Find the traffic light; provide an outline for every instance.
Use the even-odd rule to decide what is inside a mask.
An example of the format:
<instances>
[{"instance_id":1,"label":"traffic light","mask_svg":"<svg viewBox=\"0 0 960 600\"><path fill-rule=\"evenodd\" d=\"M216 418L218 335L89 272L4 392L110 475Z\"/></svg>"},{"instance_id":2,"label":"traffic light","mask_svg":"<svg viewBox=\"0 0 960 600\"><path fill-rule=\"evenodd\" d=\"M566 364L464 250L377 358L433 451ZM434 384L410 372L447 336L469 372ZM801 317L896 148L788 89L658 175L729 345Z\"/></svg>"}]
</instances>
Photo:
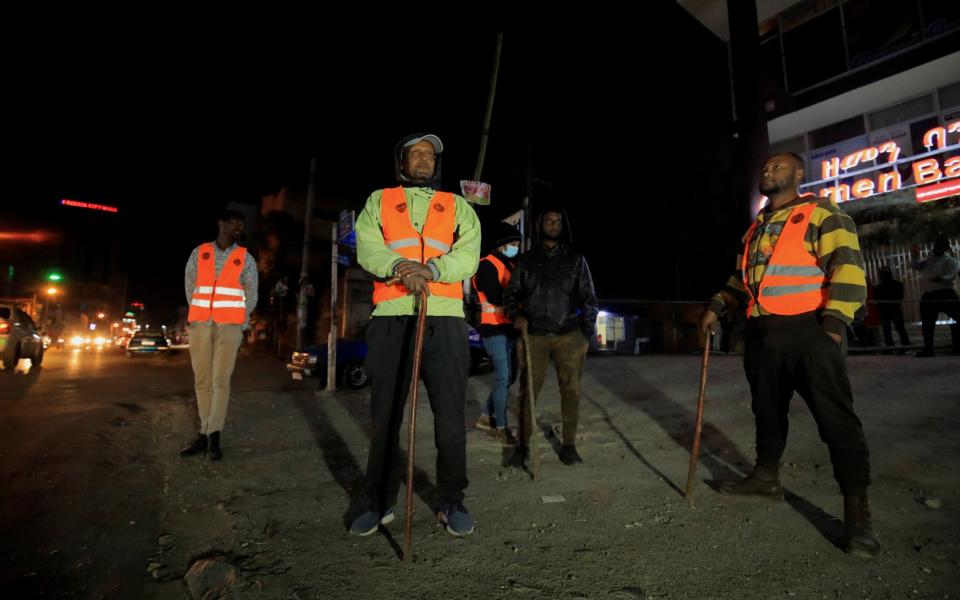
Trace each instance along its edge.
<instances>
[{"instance_id":1,"label":"traffic light","mask_svg":"<svg viewBox=\"0 0 960 600\"><path fill-rule=\"evenodd\" d=\"M61 281L63 278L61 274L57 272L52 272L47 275L47 280L50 281L56 282L57 281Z\"/></svg>"}]
</instances>

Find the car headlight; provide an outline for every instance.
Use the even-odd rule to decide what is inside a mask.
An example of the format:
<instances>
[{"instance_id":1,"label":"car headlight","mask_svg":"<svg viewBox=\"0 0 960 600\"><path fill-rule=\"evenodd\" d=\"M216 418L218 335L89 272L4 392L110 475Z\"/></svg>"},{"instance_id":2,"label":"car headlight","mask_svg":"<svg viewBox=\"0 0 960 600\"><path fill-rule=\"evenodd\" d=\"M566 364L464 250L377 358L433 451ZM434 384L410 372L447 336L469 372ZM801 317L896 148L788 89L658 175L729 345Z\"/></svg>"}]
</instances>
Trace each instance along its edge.
<instances>
[{"instance_id":1,"label":"car headlight","mask_svg":"<svg viewBox=\"0 0 960 600\"><path fill-rule=\"evenodd\" d=\"M80 336L75 336L71 338L71 344L77 346L83 345L84 341L84 338Z\"/></svg>"}]
</instances>

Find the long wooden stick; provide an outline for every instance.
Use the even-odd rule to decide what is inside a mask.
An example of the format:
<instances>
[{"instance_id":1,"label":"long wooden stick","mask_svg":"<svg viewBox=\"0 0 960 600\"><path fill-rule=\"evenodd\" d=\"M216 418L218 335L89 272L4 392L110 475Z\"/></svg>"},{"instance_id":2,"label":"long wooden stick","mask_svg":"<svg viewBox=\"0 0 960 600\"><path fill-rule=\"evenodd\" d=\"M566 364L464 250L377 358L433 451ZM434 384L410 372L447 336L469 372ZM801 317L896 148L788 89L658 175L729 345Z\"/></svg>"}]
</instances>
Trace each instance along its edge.
<instances>
[{"instance_id":1,"label":"long wooden stick","mask_svg":"<svg viewBox=\"0 0 960 600\"><path fill-rule=\"evenodd\" d=\"M701 368L701 372L695 424L693 440L688 468L688 474L686 486L685 495L688 501L693 501L693 489L696 469L698 464L701 438L708 367L711 344L711 333L709 330L706 335Z\"/></svg>"},{"instance_id":2,"label":"long wooden stick","mask_svg":"<svg viewBox=\"0 0 960 600\"><path fill-rule=\"evenodd\" d=\"M540 462L540 457L538 449L538 436L536 432L536 419L532 360L529 337L525 329L522 333L526 363L527 377L528 405L526 408L529 413L530 421L531 446L530 450L533 463L533 479L535 482L538 478Z\"/></svg>"},{"instance_id":3,"label":"long wooden stick","mask_svg":"<svg viewBox=\"0 0 960 600\"><path fill-rule=\"evenodd\" d=\"M407 484L405 498L405 535L403 559L408 561L412 556L412 532L415 450L416 419L420 369L427 311L427 287L421 289L419 300L419 311L414 346L414 351L411 381L409 395L409 419L407 449Z\"/></svg>"}]
</instances>

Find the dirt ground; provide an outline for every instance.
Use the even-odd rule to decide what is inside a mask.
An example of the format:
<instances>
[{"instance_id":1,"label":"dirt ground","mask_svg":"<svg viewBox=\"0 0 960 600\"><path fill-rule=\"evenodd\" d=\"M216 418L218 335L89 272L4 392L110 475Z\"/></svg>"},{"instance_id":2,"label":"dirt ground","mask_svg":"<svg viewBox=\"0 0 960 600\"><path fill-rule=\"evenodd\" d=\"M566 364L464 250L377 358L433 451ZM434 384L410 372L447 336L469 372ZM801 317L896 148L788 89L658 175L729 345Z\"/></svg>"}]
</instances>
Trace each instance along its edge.
<instances>
[{"instance_id":1,"label":"dirt ground","mask_svg":"<svg viewBox=\"0 0 960 600\"><path fill-rule=\"evenodd\" d=\"M703 444L693 506L682 497L699 379L698 356L589 357L585 374L578 448L586 463L569 468L558 461L556 436L541 438L541 479L533 483L525 472L501 466L501 449L491 437L471 428L488 390L489 373L470 377L467 414L469 486L465 503L477 522L477 533L461 540L446 533L432 515L434 463L432 418L424 393L419 407L413 561L401 562L402 518L367 539L348 535L366 462L369 391L316 393L316 381L293 382L276 359L255 353L240 358L220 464L176 457L176 451L195 431L189 364L182 356L151 368L160 385L113 432L110 468L121 477L96 476L95 457L63 448L60 472L75 471L98 483L68 496L74 532L57 540L57 561L45 555L55 528L20 505L22 523L37 523L31 531L10 526L12 499L4 500L4 531L16 534L19 551L4 556L7 586L39 596L113 597L190 598L183 576L198 557L221 556L238 573L228 598L555 598L559 599L774 598L960 598L960 482L955 463L960 450L960 357L945 356L921 361L909 356L853 356L849 361L858 412L865 425L873 463L872 509L884 552L872 561L847 556L834 545L841 534L842 505L826 451L806 406L795 397L783 473L788 499L782 503L733 499L716 494L711 483L737 477L752 465L753 426L741 356L712 356ZM538 412L545 432L560 425L557 385L549 377ZM117 506L121 500L138 525L104 515L99 506ZM93 530L97 560L82 561ZM58 514L57 502L44 495L46 514ZM18 483L18 471L5 468L8 482ZM544 502L547 496L562 496L562 502Z\"/></svg>"}]
</instances>

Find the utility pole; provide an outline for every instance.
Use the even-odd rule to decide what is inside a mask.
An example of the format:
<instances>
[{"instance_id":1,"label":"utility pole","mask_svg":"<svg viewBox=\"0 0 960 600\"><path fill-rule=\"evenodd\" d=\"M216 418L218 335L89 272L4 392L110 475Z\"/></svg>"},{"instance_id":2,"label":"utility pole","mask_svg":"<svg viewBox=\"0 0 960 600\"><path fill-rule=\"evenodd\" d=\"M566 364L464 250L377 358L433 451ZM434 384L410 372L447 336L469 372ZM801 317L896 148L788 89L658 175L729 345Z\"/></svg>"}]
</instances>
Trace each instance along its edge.
<instances>
[{"instance_id":1,"label":"utility pole","mask_svg":"<svg viewBox=\"0 0 960 600\"><path fill-rule=\"evenodd\" d=\"M300 275L298 286L298 296L297 349L303 348L305 342L304 335L306 326L307 306L307 295L300 288L306 284L309 276L309 264L312 233L311 227L315 197L315 185L317 162L316 158L311 158L310 171L306 206L302 257Z\"/></svg>"}]
</instances>

